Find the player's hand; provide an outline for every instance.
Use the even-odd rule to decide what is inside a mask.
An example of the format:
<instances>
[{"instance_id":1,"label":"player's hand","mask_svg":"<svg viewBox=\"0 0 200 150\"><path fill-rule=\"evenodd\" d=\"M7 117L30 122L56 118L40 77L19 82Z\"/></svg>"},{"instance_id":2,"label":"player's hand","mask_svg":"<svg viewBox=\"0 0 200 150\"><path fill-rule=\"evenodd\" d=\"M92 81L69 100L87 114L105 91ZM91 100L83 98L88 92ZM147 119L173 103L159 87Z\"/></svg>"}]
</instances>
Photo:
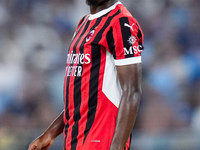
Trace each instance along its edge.
<instances>
[{"instance_id":1,"label":"player's hand","mask_svg":"<svg viewBox=\"0 0 200 150\"><path fill-rule=\"evenodd\" d=\"M48 148L53 144L54 138L53 140L50 136L42 135L41 136L35 139L29 146L28 150L48 150Z\"/></svg>"}]
</instances>

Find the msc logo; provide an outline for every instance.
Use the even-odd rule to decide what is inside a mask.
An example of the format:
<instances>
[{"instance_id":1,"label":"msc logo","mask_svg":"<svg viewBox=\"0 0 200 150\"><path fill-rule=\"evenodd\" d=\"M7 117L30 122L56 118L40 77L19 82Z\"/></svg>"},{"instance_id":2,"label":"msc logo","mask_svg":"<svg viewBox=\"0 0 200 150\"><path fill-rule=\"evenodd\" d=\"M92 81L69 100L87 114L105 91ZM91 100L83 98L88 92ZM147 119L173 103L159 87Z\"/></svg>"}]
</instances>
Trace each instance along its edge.
<instances>
[{"instance_id":1,"label":"msc logo","mask_svg":"<svg viewBox=\"0 0 200 150\"><path fill-rule=\"evenodd\" d=\"M137 40L136 37L131 35L128 40L128 42L130 45L134 45Z\"/></svg>"},{"instance_id":2,"label":"msc logo","mask_svg":"<svg viewBox=\"0 0 200 150\"><path fill-rule=\"evenodd\" d=\"M140 47L140 45L136 46L130 46L128 50L125 46L124 49L124 55L127 56L125 55L137 54L142 52L142 50L140 50L141 45Z\"/></svg>"}]
</instances>

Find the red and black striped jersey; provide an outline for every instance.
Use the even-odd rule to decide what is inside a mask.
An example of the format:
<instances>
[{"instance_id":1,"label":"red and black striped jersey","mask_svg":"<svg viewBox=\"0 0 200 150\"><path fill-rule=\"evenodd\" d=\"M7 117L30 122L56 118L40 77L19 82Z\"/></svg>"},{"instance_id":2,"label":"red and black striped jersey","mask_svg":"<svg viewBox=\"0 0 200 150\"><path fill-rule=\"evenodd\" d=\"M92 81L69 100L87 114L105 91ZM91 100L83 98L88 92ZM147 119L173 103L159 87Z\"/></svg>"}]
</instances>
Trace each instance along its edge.
<instances>
[{"instance_id":1,"label":"red and black striped jersey","mask_svg":"<svg viewBox=\"0 0 200 150\"><path fill-rule=\"evenodd\" d=\"M67 150L110 150L109 149L115 128L117 115L122 91L118 79L116 70L116 66L121 65L125 65L137 63L141 63L141 52L143 49L143 33L138 23L127 10L122 3L119 1L112 6L95 14L91 14L86 16L80 21L73 37L71 43L67 57L66 73L64 87L64 95L65 103L64 120L65 124L64 135L64 149ZM128 139L125 149L128 150L130 143L130 139Z\"/></svg>"}]
</instances>

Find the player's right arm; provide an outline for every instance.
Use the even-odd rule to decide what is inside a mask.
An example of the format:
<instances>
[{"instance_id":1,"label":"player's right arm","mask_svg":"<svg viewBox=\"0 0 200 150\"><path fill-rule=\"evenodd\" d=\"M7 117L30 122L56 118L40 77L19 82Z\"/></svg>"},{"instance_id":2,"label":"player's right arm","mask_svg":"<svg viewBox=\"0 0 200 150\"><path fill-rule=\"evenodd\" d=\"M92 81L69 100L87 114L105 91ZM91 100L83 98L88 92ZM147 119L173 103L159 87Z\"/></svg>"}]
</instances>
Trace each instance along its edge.
<instances>
[{"instance_id":1,"label":"player's right arm","mask_svg":"<svg viewBox=\"0 0 200 150\"><path fill-rule=\"evenodd\" d=\"M64 122L63 118L64 112L63 110L62 112L52 123L47 129L44 133L34 140L29 146L28 150L46 150L52 145L55 138L63 132L64 126Z\"/></svg>"}]
</instances>

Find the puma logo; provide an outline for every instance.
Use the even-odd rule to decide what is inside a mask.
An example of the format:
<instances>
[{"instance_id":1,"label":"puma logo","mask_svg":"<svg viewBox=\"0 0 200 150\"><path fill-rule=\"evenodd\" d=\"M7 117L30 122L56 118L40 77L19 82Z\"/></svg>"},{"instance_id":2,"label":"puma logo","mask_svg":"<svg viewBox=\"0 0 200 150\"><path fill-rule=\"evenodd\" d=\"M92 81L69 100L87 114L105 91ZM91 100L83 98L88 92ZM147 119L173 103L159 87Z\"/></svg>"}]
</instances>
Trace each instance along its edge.
<instances>
[{"instance_id":1,"label":"puma logo","mask_svg":"<svg viewBox=\"0 0 200 150\"><path fill-rule=\"evenodd\" d=\"M135 24L134 23L130 26L129 24L125 23L124 24L125 27L129 27L132 31L134 31L133 28L133 27Z\"/></svg>"}]
</instances>

